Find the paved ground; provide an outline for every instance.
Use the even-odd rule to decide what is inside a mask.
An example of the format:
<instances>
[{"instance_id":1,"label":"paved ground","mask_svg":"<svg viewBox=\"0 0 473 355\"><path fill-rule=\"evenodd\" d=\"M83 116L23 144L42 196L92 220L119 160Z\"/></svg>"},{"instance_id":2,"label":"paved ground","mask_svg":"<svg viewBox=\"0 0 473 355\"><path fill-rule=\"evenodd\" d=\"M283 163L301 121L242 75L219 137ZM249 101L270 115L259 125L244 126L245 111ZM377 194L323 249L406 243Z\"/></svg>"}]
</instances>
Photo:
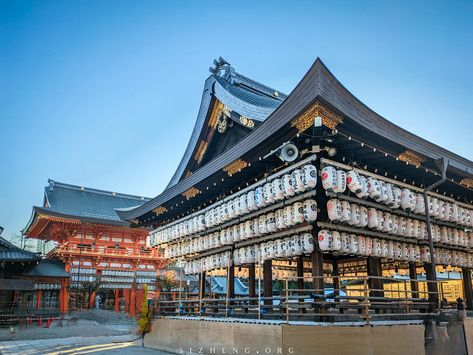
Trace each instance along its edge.
<instances>
[{"instance_id":1,"label":"paved ground","mask_svg":"<svg viewBox=\"0 0 473 355\"><path fill-rule=\"evenodd\" d=\"M69 313L61 325L61 321L57 318L52 321L49 328L45 328L47 322L47 318L43 318L41 326L37 320L28 325L14 326L12 331L8 328L0 328L0 341L21 340L27 340L61 338L73 337L79 335L83 337L128 335L136 332L137 328L136 320L127 316L126 314L111 311L99 310L89 310L85 311Z\"/></svg>"},{"instance_id":2,"label":"paved ground","mask_svg":"<svg viewBox=\"0 0 473 355\"><path fill-rule=\"evenodd\" d=\"M141 339L136 340L136 336L125 335L127 336L110 336L88 337L75 337L55 339L28 340L14 341L5 341L0 343L0 354L5 355L56 355L63 354L70 355L93 354L121 355L138 354L161 355L169 355L169 353L154 350L141 347Z\"/></svg>"}]
</instances>

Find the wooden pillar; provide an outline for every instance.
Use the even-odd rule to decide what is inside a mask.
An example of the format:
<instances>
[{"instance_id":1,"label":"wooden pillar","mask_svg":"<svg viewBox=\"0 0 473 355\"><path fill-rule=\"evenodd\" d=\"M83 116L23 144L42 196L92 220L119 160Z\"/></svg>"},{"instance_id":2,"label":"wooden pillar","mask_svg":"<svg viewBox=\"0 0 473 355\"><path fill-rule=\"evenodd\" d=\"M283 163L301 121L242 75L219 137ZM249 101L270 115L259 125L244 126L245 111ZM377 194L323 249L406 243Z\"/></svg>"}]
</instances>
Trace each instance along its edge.
<instances>
[{"instance_id":1,"label":"wooden pillar","mask_svg":"<svg viewBox=\"0 0 473 355\"><path fill-rule=\"evenodd\" d=\"M463 284L465 299L465 304L468 310L473 310L473 290L472 286L471 269L467 268L462 268Z\"/></svg>"},{"instance_id":2,"label":"wooden pillar","mask_svg":"<svg viewBox=\"0 0 473 355\"><path fill-rule=\"evenodd\" d=\"M115 289L115 297L114 310L115 312L119 312L120 311L119 302L119 289Z\"/></svg>"},{"instance_id":3,"label":"wooden pillar","mask_svg":"<svg viewBox=\"0 0 473 355\"><path fill-rule=\"evenodd\" d=\"M234 278L235 280L234 271L234 265L231 265L228 269L228 274L229 272L228 279L228 294L229 298L235 298L235 293Z\"/></svg>"},{"instance_id":4,"label":"wooden pillar","mask_svg":"<svg viewBox=\"0 0 473 355\"><path fill-rule=\"evenodd\" d=\"M300 304L304 302L304 277L303 279L304 273L304 260L302 255L297 257L297 278L298 276L297 286L300 291L298 291L299 295L303 296L299 299ZM302 313L306 313L306 308L302 307L300 309Z\"/></svg>"},{"instance_id":5,"label":"wooden pillar","mask_svg":"<svg viewBox=\"0 0 473 355\"><path fill-rule=\"evenodd\" d=\"M206 274L207 273L203 272L199 275L199 300L202 300L205 296L206 290Z\"/></svg>"},{"instance_id":6,"label":"wooden pillar","mask_svg":"<svg viewBox=\"0 0 473 355\"><path fill-rule=\"evenodd\" d=\"M417 281L411 281L417 279L416 265L415 262L409 262L409 277L411 280L410 284L411 288L412 299L413 298L419 298L419 285Z\"/></svg>"},{"instance_id":7,"label":"wooden pillar","mask_svg":"<svg viewBox=\"0 0 473 355\"><path fill-rule=\"evenodd\" d=\"M427 289L429 293L428 295L428 299L430 303L431 307L431 311L438 309L438 305L439 297L437 283L435 282L427 282ZM424 267L426 274L426 280L429 281L436 280L436 270L434 270L432 264L430 263L426 263L425 262Z\"/></svg>"},{"instance_id":8,"label":"wooden pillar","mask_svg":"<svg viewBox=\"0 0 473 355\"><path fill-rule=\"evenodd\" d=\"M333 280L334 292L334 297L338 297L339 295L340 285L339 272L338 265L338 261L336 260L334 260L332 264L333 269L332 276L334 276Z\"/></svg>"},{"instance_id":9,"label":"wooden pillar","mask_svg":"<svg viewBox=\"0 0 473 355\"><path fill-rule=\"evenodd\" d=\"M256 271L255 264L253 263L248 266L249 278L249 297L251 298L255 298L256 296Z\"/></svg>"},{"instance_id":10,"label":"wooden pillar","mask_svg":"<svg viewBox=\"0 0 473 355\"><path fill-rule=\"evenodd\" d=\"M63 303L62 309L62 313L66 313L68 312L69 300L69 291L68 289L69 285L69 281L67 280L63 280L65 281L61 284L62 294L62 305Z\"/></svg>"},{"instance_id":11,"label":"wooden pillar","mask_svg":"<svg viewBox=\"0 0 473 355\"><path fill-rule=\"evenodd\" d=\"M312 271L313 281L313 285L314 293L322 295L324 294L323 265L323 255L322 251L321 251L316 248L311 254L310 259L311 257Z\"/></svg>"},{"instance_id":12,"label":"wooden pillar","mask_svg":"<svg viewBox=\"0 0 473 355\"><path fill-rule=\"evenodd\" d=\"M367 257L367 268L368 276L373 276L374 278L368 278L369 289L374 289L383 290L383 280L378 278L382 276L382 269L381 258L375 257ZM370 297L384 297L384 291L370 291Z\"/></svg>"},{"instance_id":13,"label":"wooden pillar","mask_svg":"<svg viewBox=\"0 0 473 355\"><path fill-rule=\"evenodd\" d=\"M134 282L130 291L129 309L129 313L131 316L135 316L136 314L136 309L135 305L136 301L136 285Z\"/></svg>"},{"instance_id":14,"label":"wooden pillar","mask_svg":"<svg viewBox=\"0 0 473 355\"><path fill-rule=\"evenodd\" d=\"M90 294L89 305L89 309L95 309L95 303L94 305L95 301L96 295L95 291Z\"/></svg>"},{"instance_id":15,"label":"wooden pillar","mask_svg":"<svg viewBox=\"0 0 473 355\"><path fill-rule=\"evenodd\" d=\"M272 260L265 260L263 263L263 280L264 286L263 286L265 301L264 299L264 304L267 305L272 305L272 300L266 298L272 297L273 295L272 274Z\"/></svg>"},{"instance_id":16,"label":"wooden pillar","mask_svg":"<svg viewBox=\"0 0 473 355\"><path fill-rule=\"evenodd\" d=\"M253 263L248 266L249 277L248 281L249 287L249 297L252 298L256 298L256 271L255 264ZM251 306L252 305L256 304L256 301L250 301Z\"/></svg>"},{"instance_id":17,"label":"wooden pillar","mask_svg":"<svg viewBox=\"0 0 473 355\"><path fill-rule=\"evenodd\" d=\"M42 294L42 290L37 290L36 308L38 311L41 307L41 302Z\"/></svg>"}]
</instances>

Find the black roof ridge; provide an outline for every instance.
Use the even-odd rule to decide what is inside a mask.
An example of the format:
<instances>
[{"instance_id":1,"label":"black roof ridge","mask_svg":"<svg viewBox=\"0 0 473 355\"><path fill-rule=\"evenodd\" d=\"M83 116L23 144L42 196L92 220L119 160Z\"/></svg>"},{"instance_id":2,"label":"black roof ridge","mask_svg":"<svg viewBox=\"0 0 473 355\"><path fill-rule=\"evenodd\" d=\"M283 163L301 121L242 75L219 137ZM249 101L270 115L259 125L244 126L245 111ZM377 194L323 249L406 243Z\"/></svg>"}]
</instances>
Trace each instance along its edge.
<instances>
[{"instance_id":1,"label":"black roof ridge","mask_svg":"<svg viewBox=\"0 0 473 355\"><path fill-rule=\"evenodd\" d=\"M265 95L277 100L283 101L287 96L286 94L282 92L271 87L261 83L235 71L232 74L232 78L234 81L230 81L231 84L237 85L241 84L258 92L265 94ZM273 95L277 91L278 96Z\"/></svg>"},{"instance_id":2,"label":"black roof ridge","mask_svg":"<svg viewBox=\"0 0 473 355\"><path fill-rule=\"evenodd\" d=\"M57 187L67 188L68 189L81 191L111 196L115 197L119 197L132 199L139 200L151 200L151 198L147 197L129 194L115 192L94 188L87 187L83 186L60 182L52 179L48 179L48 183L49 185L45 187L45 192L52 187L52 188Z\"/></svg>"},{"instance_id":3,"label":"black roof ridge","mask_svg":"<svg viewBox=\"0 0 473 355\"><path fill-rule=\"evenodd\" d=\"M106 222L108 224L120 226L126 226L130 224L126 221L122 220L118 218L111 218L111 216L101 215L95 215L91 214L79 215L71 213L66 212L62 212L50 207L33 206L33 217L35 212L38 213L43 213L47 214L51 216L58 217L69 218L98 224ZM28 226L23 229L25 232L30 223L28 223Z\"/></svg>"}]
</instances>

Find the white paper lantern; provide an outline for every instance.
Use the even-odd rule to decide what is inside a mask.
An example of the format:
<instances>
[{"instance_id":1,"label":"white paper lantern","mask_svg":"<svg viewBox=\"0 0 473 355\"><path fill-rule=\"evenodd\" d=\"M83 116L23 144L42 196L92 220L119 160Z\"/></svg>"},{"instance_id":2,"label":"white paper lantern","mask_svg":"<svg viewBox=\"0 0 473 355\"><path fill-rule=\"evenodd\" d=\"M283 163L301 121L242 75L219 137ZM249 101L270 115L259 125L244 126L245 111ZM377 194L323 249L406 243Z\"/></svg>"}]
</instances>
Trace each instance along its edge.
<instances>
[{"instance_id":1,"label":"white paper lantern","mask_svg":"<svg viewBox=\"0 0 473 355\"><path fill-rule=\"evenodd\" d=\"M347 222L351 220L351 206L349 202L347 201L341 201L342 214L340 220L342 222Z\"/></svg>"},{"instance_id":2,"label":"white paper lantern","mask_svg":"<svg viewBox=\"0 0 473 355\"><path fill-rule=\"evenodd\" d=\"M318 243L320 250L325 251L331 250L332 244L332 238L331 231L325 229L318 231Z\"/></svg>"},{"instance_id":3,"label":"white paper lantern","mask_svg":"<svg viewBox=\"0 0 473 355\"><path fill-rule=\"evenodd\" d=\"M315 166L310 164L302 166L302 180L303 184L306 189L311 189L315 187L317 183L317 170Z\"/></svg>"},{"instance_id":4,"label":"white paper lantern","mask_svg":"<svg viewBox=\"0 0 473 355\"><path fill-rule=\"evenodd\" d=\"M293 226L295 223L292 218L292 207L293 206L289 205L284 208L283 219L284 217L284 224L289 227L289 226Z\"/></svg>"},{"instance_id":5,"label":"white paper lantern","mask_svg":"<svg viewBox=\"0 0 473 355\"><path fill-rule=\"evenodd\" d=\"M350 191L356 194L362 192L363 184L359 173L353 170L349 170L347 174L346 181L347 181L347 185Z\"/></svg>"},{"instance_id":6,"label":"white paper lantern","mask_svg":"<svg viewBox=\"0 0 473 355\"><path fill-rule=\"evenodd\" d=\"M340 251L342 247L342 241L341 234L337 231L332 231L331 233L332 241L331 246L331 250L336 251Z\"/></svg>"},{"instance_id":7,"label":"white paper lantern","mask_svg":"<svg viewBox=\"0 0 473 355\"><path fill-rule=\"evenodd\" d=\"M280 178L276 178L271 182L272 186L272 192L274 200L279 201L284 199L284 191L282 181Z\"/></svg>"},{"instance_id":8,"label":"white paper lantern","mask_svg":"<svg viewBox=\"0 0 473 355\"><path fill-rule=\"evenodd\" d=\"M342 217L342 206L340 200L336 199L332 199L327 202L327 210L328 216L331 221L339 221Z\"/></svg>"},{"instance_id":9,"label":"white paper lantern","mask_svg":"<svg viewBox=\"0 0 473 355\"><path fill-rule=\"evenodd\" d=\"M291 184L291 175L289 174L284 174L282 178L282 183L284 196L287 198L294 196L295 192L294 193L294 189Z\"/></svg>"},{"instance_id":10,"label":"white paper lantern","mask_svg":"<svg viewBox=\"0 0 473 355\"><path fill-rule=\"evenodd\" d=\"M292 221L296 224L302 223L304 220L303 208L303 204L300 202L295 202L292 206L291 213L291 217Z\"/></svg>"},{"instance_id":11,"label":"white paper lantern","mask_svg":"<svg viewBox=\"0 0 473 355\"><path fill-rule=\"evenodd\" d=\"M358 247L357 252L358 255L366 255L366 241L364 236L360 235L356 237L358 238L357 239L358 243L357 242Z\"/></svg>"},{"instance_id":12,"label":"white paper lantern","mask_svg":"<svg viewBox=\"0 0 473 355\"><path fill-rule=\"evenodd\" d=\"M367 178L361 175L360 176L360 180L362 184L361 191L357 193L356 192L357 197L363 199L369 196L369 191Z\"/></svg>"},{"instance_id":13,"label":"white paper lantern","mask_svg":"<svg viewBox=\"0 0 473 355\"><path fill-rule=\"evenodd\" d=\"M267 205L265 200L263 196L263 188L262 186L258 186L255 190L255 200L258 208L262 208L266 206Z\"/></svg>"},{"instance_id":14,"label":"white paper lantern","mask_svg":"<svg viewBox=\"0 0 473 355\"><path fill-rule=\"evenodd\" d=\"M257 207L255 196L255 192L254 190L250 190L247 194L247 204L248 210L253 211L254 211L258 210L258 205Z\"/></svg>"},{"instance_id":15,"label":"white paper lantern","mask_svg":"<svg viewBox=\"0 0 473 355\"><path fill-rule=\"evenodd\" d=\"M414 192L407 188L405 188L401 190L401 208L408 212L413 211L415 210L417 200L417 196Z\"/></svg>"},{"instance_id":16,"label":"white paper lantern","mask_svg":"<svg viewBox=\"0 0 473 355\"><path fill-rule=\"evenodd\" d=\"M322 169L321 173L321 177L322 183L323 188L328 191L333 191L337 186L337 180L338 176L336 168L335 168L331 166L326 166Z\"/></svg>"},{"instance_id":17,"label":"white paper lantern","mask_svg":"<svg viewBox=\"0 0 473 355\"><path fill-rule=\"evenodd\" d=\"M268 232L268 233L272 233L277 231L277 229L278 229L276 225L275 215L276 214L271 212L266 215L266 224Z\"/></svg>"},{"instance_id":18,"label":"white paper lantern","mask_svg":"<svg viewBox=\"0 0 473 355\"><path fill-rule=\"evenodd\" d=\"M332 190L336 193L341 193L345 192L346 188L346 172L343 170L337 170L337 176L336 185L334 189Z\"/></svg>"},{"instance_id":19,"label":"white paper lantern","mask_svg":"<svg viewBox=\"0 0 473 355\"><path fill-rule=\"evenodd\" d=\"M304 254L309 254L313 252L314 250L313 236L309 233L305 233L300 236L300 241L301 249Z\"/></svg>"},{"instance_id":20,"label":"white paper lantern","mask_svg":"<svg viewBox=\"0 0 473 355\"><path fill-rule=\"evenodd\" d=\"M381 187L378 180L377 179L372 177L368 177L367 182L368 180L368 189L369 197L376 200L377 199L381 196Z\"/></svg>"},{"instance_id":21,"label":"white paper lantern","mask_svg":"<svg viewBox=\"0 0 473 355\"><path fill-rule=\"evenodd\" d=\"M302 255L302 251L300 243L300 237L297 235L293 235L291 238L291 243L290 245L291 249L291 253L293 256L297 256Z\"/></svg>"},{"instance_id":22,"label":"white paper lantern","mask_svg":"<svg viewBox=\"0 0 473 355\"><path fill-rule=\"evenodd\" d=\"M360 228L364 228L368 226L368 208L364 206L360 206L359 209L360 220L358 224L356 226ZM353 211L352 212L353 214Z\"/></svg>"},{"instance_id":23,"label":"white paper lantern","mask_svg":"<svg viewBox=\"0 0 473 355\"><path fill-rule=\"evenodd\" d=\"M348 233L341 232L341 247L340 252L346 254L350 253L350 237Z\"/></svg>"},{"instance_id":24,"label":"white paper lantern","mask_svg":"<svg viewBox=\"0 0 473 355\"><path fill-rule=\"evenodd\" d=\"M372 207L368 208L368 224L367 226L372 229L376 229L377 228L379 223L378 218L378 214L376 209Z\"/></svg>"},{"instance_id":25,"label":"white paper lantern","mask_svg":"<svg viewBox=\"0 0 473 355\"><path fill-rule=\"evenodd\" d=\"M316 201L312 199L308 199L303 202L303 213L304 219L308 222L312 222L316 220L317 218L317 205Z\"/></svg>"},{"instance_id":26,"label":"white paper lantern","mask_svg":"<svg viewBox=\"0 0 473 355\"><path fill-rule=\"evenodd\" d=\"M380 180L379 183L381 193L380 196L375 200L379 203L385 203L389 196L387 191L386 184L385 182Z\"/></svg>"},{"instance_id":27,"label":"white paper lantern","mask_svg":"<svg viewBox=\"0 0 473 355\"><path fill-rule=\"evenodd\" d=\"M295 169L291 174L291 184L293 188L295 193L301 193L305 191L305 187L302 181L302 171L299 169Z\"/></svg>"},{"instance_id":28,"label":"white paper lantern","mask_svg":"<svg viewBox=\"0 0 473 355\"><path fill-rule=\"evenodd\" d=\"M286 228L286 226L284 222L284 209L282 208L275 211L275 221L277 229L281 230Z\"/></svg>"},{"instance_id":29,"label":"white paper lantern","mask_svg":"<svg viewBox=\"0 0 473 355\"><path fill-rule=\"evenodd\" d=\"M360 213L360 206L356 204L350 204L351 213L350 218L350 219L348 222L348 224L356 226L360 223L361 218Z\"/></svg>"},{"instance_id":30,"label":"white paper lantern","mask_svg":"<svg viewBox=\"0 0 473 355\"><path fill-rule=\"evenodd\" d=\"M275 201L272 190L272 183L268 182L263 185L263 197L266 204L267 205L269 205L275 202Z\"/></svg>"},{"instance_id":31,"label":"white paper lantern","mask_svg":"<svg viewBox=\"0 0 473 355\"><path fill-rule=\"evenodd\" d=\"M266 221L266 215L262 215L260 216L259 217L259 231L261 234L265 234L269 232L268 231Z\"/></svg>"},{"instance_id":32,"label":"white paper lantern","mask_svg":"<svg viewBox=\"0 0 473 355\"><path fill-rule=\"evenodd\" d=\"M351 234L349 235L350 239L350 254L357 254L358 252L358 236L354 234Z\"/></svg>"}]
</instances>

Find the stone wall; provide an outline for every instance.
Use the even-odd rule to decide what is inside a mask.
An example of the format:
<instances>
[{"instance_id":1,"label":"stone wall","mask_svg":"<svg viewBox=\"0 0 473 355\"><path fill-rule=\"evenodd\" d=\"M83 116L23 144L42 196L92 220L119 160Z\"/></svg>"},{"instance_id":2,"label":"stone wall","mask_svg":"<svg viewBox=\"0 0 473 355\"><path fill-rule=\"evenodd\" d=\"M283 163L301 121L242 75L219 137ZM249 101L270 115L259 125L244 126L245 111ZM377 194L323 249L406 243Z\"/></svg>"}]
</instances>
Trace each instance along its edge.
<instances>
[{"instance_id":1,"label":"stone wall","mask_svg":"<svg viewBox=\"0 0 473 355\"><path fill-rule=\"evenodd\" d=\"M414 354L419 355L425 354L424 345L424 326L418 325L368 326L363 327L349 326L326 326L271 324L257 324L247 323L168 319L162 318L153 322L152 332L146 335L145 340L146 347L171 351L178 353L230 354L347 354L374 355Z\"/></svg>"}]
</instances>

